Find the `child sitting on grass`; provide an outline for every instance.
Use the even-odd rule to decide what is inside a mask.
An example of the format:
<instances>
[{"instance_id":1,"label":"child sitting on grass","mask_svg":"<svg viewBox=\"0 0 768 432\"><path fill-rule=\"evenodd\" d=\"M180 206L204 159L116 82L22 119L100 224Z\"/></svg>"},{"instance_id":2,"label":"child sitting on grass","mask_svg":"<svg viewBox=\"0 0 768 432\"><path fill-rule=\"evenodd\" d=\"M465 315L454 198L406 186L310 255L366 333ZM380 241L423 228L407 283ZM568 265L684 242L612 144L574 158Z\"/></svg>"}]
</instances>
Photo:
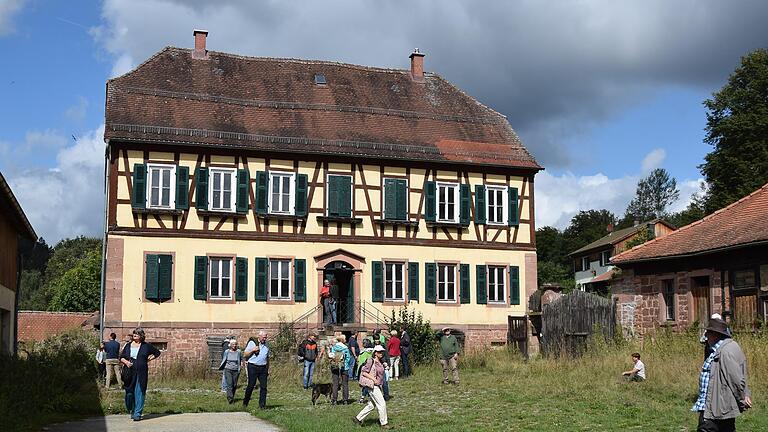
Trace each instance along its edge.
<instances>
[{"instance_id":1,"label":"child sitting on grass","mask_svg":"<svg viewBox=\"0 0 768 432\"><path fill-rule=\"evenodd\" d=\"M644 363L640 359L640 353L634 353L630 355L635 366L631 370L623 372L622 376L625 376L627 380L632 381L638 382L646 380L645 368Z\"/></svg>"}]
</instances>

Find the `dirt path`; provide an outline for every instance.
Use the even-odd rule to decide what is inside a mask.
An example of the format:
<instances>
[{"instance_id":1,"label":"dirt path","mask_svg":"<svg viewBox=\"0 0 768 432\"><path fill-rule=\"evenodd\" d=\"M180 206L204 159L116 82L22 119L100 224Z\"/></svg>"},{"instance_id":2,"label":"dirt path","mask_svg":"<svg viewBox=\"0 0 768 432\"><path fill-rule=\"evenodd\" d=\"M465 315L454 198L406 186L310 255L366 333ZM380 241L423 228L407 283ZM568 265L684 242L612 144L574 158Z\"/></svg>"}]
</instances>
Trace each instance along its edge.
<instances>
[{"instance_id":1,"label":"dirt path","mask_svg":"<svg viewBox=\"0 0 768 432\"><path fill-rule=\"evenodd\" d=\"M97 432L203 432L221 430L235 430L239 432L277 432L281 430L269 423L244 412L229 412L225 413L194 413L162 415L164 414L147 415L142 421L136 422L132 421L128 415L111 415L104 417L94 417L82 421L70 422L48 426L42 430L53 432L78 432L82 431Z\"/></svg>"}]
</instances>

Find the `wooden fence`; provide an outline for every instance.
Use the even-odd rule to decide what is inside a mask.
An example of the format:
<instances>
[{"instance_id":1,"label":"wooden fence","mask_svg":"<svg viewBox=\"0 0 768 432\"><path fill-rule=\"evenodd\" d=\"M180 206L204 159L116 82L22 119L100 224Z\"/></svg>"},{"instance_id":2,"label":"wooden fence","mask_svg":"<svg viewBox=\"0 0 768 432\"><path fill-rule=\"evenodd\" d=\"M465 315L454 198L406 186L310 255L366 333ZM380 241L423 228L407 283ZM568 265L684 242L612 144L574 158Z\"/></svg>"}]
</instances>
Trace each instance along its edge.
<instances>
[{"instance_id":1,"label":"wooden fence","mask_svg":"<svg viewBox=\"0 0 768 432\"><path fill-rule=\"evenodd\" d=\"M528 317L518 317L508 316L508 327L507 342L509 347L515 347L522 354L525 359L528 359L528 335L529 337L528 321Z\"/></svg>"},{"instance_id":2,"label":"wooden fence","mask_svg":"<svg viewBox=\"0 0 768 432\"><path fill-rule=\"evenodd\" d=\"M574 357L582 355L586 348L591 335L598 329L607 342L613 340L617 328L616 319L616 302L611 299L580 291L575 291L557 299L542 308L542 329L541 350L543 355L557 357L563 355Z\"/></svg>"}]
</instances>

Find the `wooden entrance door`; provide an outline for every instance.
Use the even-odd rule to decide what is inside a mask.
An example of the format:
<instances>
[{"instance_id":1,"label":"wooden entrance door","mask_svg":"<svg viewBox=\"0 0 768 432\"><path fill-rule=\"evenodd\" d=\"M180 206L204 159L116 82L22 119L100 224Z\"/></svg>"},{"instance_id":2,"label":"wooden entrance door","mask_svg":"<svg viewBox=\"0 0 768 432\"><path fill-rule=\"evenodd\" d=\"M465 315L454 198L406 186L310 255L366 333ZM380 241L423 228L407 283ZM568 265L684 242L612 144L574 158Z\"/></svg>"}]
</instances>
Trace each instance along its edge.
<instances>
[{"instance_id":1,"label":"wooden entrance door","mask_svg":"<svg viewBox=\"0 0 768 432\"><path fill-rule=\"evenodd\" d=\"M694 277L691 281L691 290L693 297L693 320L698 321L700 329L708 326L709 317L711 316L710 291L709 277L705 276L703 277Z\"/></svg>"}]
</instances>

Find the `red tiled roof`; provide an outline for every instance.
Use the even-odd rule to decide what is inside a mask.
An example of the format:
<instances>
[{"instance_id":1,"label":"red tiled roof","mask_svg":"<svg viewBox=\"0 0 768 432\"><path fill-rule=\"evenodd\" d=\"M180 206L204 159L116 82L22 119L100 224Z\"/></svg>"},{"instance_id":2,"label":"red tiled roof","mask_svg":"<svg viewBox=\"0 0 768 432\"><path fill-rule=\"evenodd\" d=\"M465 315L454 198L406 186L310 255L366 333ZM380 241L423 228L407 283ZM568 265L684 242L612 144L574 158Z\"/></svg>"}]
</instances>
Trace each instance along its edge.
<instances>
[{"instance_id":1,"label":"red tiled roof","mask_svg":"<svg viewBox=\"0 0 768 432\"><path fill-rule=\"evenodd\" d=\"M658 238L621 253L611 258L611 264L617 264L699 254L728 248L768 242L768 183L760 189L732 204L698 221Z\"/></svg>"},{"instance_id":2,"label":"red tiled roof","mask_svg":"<svg viewBox=\"0 0 768 432\"><path fill-rule=\"evenodd\" d=\"M85 327L89 328L93 328L90 318L97 313L67 312L23 311L18 311L18 340L22 342L41 341L50 336L56 335L72 329Z\"/></svg>"},{"instance_id":3,"label":"red tiled roof","mask_svg":"<svg viewBox=\"0 0 768 432\"><path fill-rule=\"evenodd\" d=\"M504 116L481 104L436 74L426 73L424 82L414 82L409 71L367 67L323 61L246 57L208 51L209 60L192 59L192 50L168 47L158 53L130 73L107 82L105 138L114 140L246 148L282 152L327 154L470 163L537 169L541 168L522 144ZM314 74L324 74L328 85L316 85Z\"/></svg>"},{"instance_id":4,"label":"red tiled roof","mask_svg":"<svg viewBox=\"0 0 768 432\"><path fill-rule=\"evenodd\" d=\"M612 269L594 278L590 281L588 282L592 283L606 281L610 280L613 276L614 274L614 270Z\"/></svg>"}]
</instances>

